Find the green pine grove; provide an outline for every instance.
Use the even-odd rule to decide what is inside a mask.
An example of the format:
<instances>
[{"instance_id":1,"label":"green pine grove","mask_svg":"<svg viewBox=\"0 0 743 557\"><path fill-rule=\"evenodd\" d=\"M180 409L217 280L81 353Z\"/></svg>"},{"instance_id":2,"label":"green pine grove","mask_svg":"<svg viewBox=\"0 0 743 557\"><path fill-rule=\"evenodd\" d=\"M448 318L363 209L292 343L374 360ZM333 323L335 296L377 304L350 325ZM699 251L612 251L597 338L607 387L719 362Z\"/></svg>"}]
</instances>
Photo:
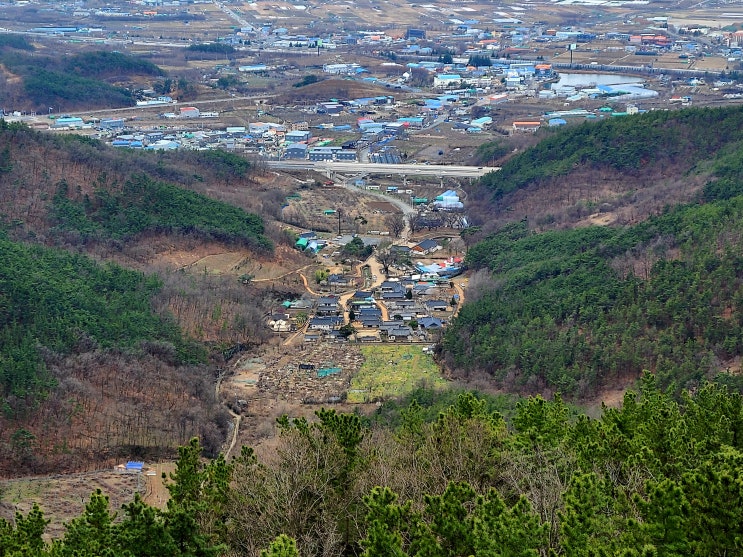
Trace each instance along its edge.
<instances>
[{"instance_id":1,"label":"green pine grove","mask_svg":"<svg viewBox=\"0 0 743 557\"><path fill-rule=\"evenodd\" d=\"M448 365L463 375L484 372L506 388L529 391L547 388L570 395L591 396L602 388L637 377L644 368L656 372L663 388L696 388L703 380L715 378L739 389L743 386L739 375L726 373L743 351L743 319L741 315L743 204L743 147L728 127L740 125L743 113L740 107L715 111L707 109L654 113L582 126L551 136L505 165L504 170L484 177L498 197L506 187L513 189L562 172L549 164L589 164L608 164L622 170L621 161L667 157L670 161L685 142L685 161L704 169L708 180L695 203L667 208L662 214L630 227L590 227L534 234L527 219L504 226L469 249L466 260L470 268L489 270L491 287L483 289L477 300L466 303L443 339L443 354ZM615 158L630 144L632 153ZM680 134L685 141L676 142L671 135ZM715 123L704 125L705 118Z\"/></svg>"},{"instance_id":2,"label":"green pine grove","mask_svg":"<svg viewBox=\"0 0 743 557\"><path fill-rule=\"evenodd\" d=\"M82 515L70 520L62 537L48 542L43 536L46 521L39 507L0 525L0 556L207 556L324 556L329 555L462 557L473 556L743 556L743 399L723 386L707 383L677 400L660 390L654 375L644 374L638 392L628 392L620 409L605 408L599 419L573 414L558 396L551 402L538 397L521 400L508 423L482 399L465 392L430 421L423 419L429 413L415 401L400 411L398 427L372 426L358 415L321 409L313 420L281 418L278 424L280 434L274 450L261 459L248 447L235 459L201 460L198 439L179 450L180 456L169 483L170 500L162 511L148 506L138 497L114 513L102 493L93 493Z\"/></svg>"},{"instance_id":3,"label":"green pine grove","mask_svg":"<svg viewBox=\"0 0 743 557\"><path fill-rule=\"evenodd\" d=\"M196 234L230 244L239 244L261 251L270 251L273 247L271 241L264 236L264 225L261 217L238 208L168 183L157 181L145 174L133 175L121 188L99 188L94 195L77 200L70 197L68 183L61 182L52 201L52 215L60 229L77 231L83 240L96 239L128 240L140 233L154 231L170 233L179 232Z\"/></svg>"},{"instance_id":4,"label":"green pine grove","mask_svg":"<svg viewBox=\"0 0 743 557\"><path fill-rule=\"evenodd\" d=\"M149 299L161 285L157 277L125 269L113 264L99 264L84 255L14 242L0 235L0 396L6 416L18 411L22 406L8 404L11 398L25 400L29 411L33 410L33 401L55 385L44 365L40 352L46 350L62 353L69 353L82 338L92 338L102 347L134 348L143 341L157 340L171 343L175 346L181 363L204 361L206 357L205 349L182 335L176 324L153 313Z\"/></svg>"},{"instance_id":5,"label":"green pine grove","mask_svg":"<svg viewBox=\"0 0 743 557\"><path fill-rule=\"evenodd\" d=\"M486 174L481 181L491 192L495 199L522 188L569 175L578 167L610 169L630 176L648 167L655 167L664 172L677 173L680 168L683 173L727 150L740 151L739 131L743 125L743 110L738 106L723 108L692 108L676 111L653 111L633 116L586 123L550 132L538 144L519 155L508 160L499 171Z\"/></svg>"},{"instance_id":6,"label":"green pine grove","mask_svg":"<svg viewBox=\"0 0 743 557\"><path fill-rule=\"evenodd\" d=\"M45 112L46 107L75 104L84 104L88 106L135 106L135 99L129 89L106 83L106 79L124 75L136 75L154 77L164 76L165 72L154 64L138 57L116 52L97 51L84 53L62 58L47 56L37 53L35 47L24 39L12 37L0 40L0 62L5 68L22 78L24 96L37 108Z\"/></svg>"}]
</instances>

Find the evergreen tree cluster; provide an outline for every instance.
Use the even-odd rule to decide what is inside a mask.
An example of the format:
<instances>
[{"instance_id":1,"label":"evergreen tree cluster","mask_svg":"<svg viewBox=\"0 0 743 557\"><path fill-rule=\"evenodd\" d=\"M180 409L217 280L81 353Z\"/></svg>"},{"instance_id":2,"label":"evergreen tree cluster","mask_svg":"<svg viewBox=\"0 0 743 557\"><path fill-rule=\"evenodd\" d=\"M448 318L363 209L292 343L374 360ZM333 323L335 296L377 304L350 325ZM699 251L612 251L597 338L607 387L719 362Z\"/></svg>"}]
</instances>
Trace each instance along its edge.
<instances>
[{"instance_id":1,"label":"evergreen tree cluster","mask_svg":"<svg viewBox=\"0 0 743 557\"><path fill-rule=\"evenodd\" d=\"M193 52L216 53L221 54L232 54L236 52L235 47L229 44L223 43L201 43L197 44L192 44L185 48L188 52Z\"/></svg>"},{"instance_id":2,"label":"evergreen tree cluster","mask_svg":"<svg viewBox=\"0 0 743 557\"><path fill-rule=\"evenodd\" d=\"M260 461L249 447L229 462L221 457L207 463L201 460L198 440L181 449L166 509L155 511L136 497L115 521L101 492L93 495L82 516L69 521L64 537L47 543L42 536L47 522L38 506L25 516L18 514L14 523L0 522L0 555L115 555L240 555L274 557L337 555L462 557L572 555L618 557L743 554L743 398L711 382L677 400L659 389L655 376L645 373L638 392L627 392L621 408L605 408L599 419L573 414L558 396L551 402L538 396L520 401L509 424L478 397L464 392L432 421L423 420L424 410L416 401L402 411L398 428L371 427L358 416L322 409L315 420L281 418L276 449Z\"/></svg>"},{"instance_id":3,"label":"evergreen tree cluster","mask_svg":"<svg viewBox=\"0 0 743 557\"><path fill-rule=\"evenodd\" d=\"M0 236L0 397L5 414L10 413L9 397L28 401L28 410L33 408L32 399L44 394L54 383L44 366L41 350L68 354L83 337L94 339L102 347L132 348L144 341L163 341L175 345L181 363L205 360L204 350L185 338L175 324L152 313L150 299L161 284L156 277L125 269L113 264L100 265L83 255L12 242Z\"/></svg>"},{"instance_id":4,"label":"evergreen tree cluster","mask_svg":"<svg viewBox=\"0 0 743 557\"><path fill-rule=\"evenodd\" d=\"M152 76L164 76L166 72L156 65L142 58L119 52L96 51L94 52L80 53L71 57L64 62L64 72L77 74L88 77L102 77L134 74Z\"/></svg>"},{"instance_id":5,"label":"evergreen tree cluster","mask_svg":"<svg viewBox=\"0 0 743 557\"><path fill-rule=\"evenodd\" d=\"M657 165L661 168L675 166L689 172L698 163L739 147L738 131L743 125L743 108L735 106L721 109L693 108L677 111L654 111L627 118L614 118L598 122L588 122L549 133L538 144L507 161L499 172L488 173L482 179L482 184L490 190L495 199L530 185L536 185L557 178L563 178L578 168L608 169L630 175L649 165Z\"/></svg>"},{"instance_id":6,"label":"evergreen tree cluster","mask_svg":"<svg viewBox=\"0 0 743 557\"><path fill-rule=\"evenodd\" d=\"M99 188L93 197L85 196L80 200L73 200L69 194L69 188L66 182L60 183L53 199L53 215L60 228L79 232L84 237L94 238L107 237L117 239L127 239L146 231L172 232L177 231L197 234L229 243L237 243L264 251L273 249L270 240L263 235L264 230L262 218L233 206L167 183L156 181L144 174L133 175L118 191L112 188Z\"/></svg>"},{"instance_id":7,"label":"evergreen tree cluster","mask_svg":"<svg viewBox=\"0 0 743 557\"><path fill-rule=\"evenodd\" d=\"M0 49L13 49L29 51L35 50L33 46L23 35L9 34L5 34L0 37Z\"/></svg>"},{"instance_id":8,"label":"evergreen tree cluster","mask_svg":"<svg viewBox=\"0 0 743 557\"><path fill-rule=\"evenodd\" d=\"M134 106L135 100L130 90L109 84L104 80L125 75L161 76L166 73L155 64L137 57L117 52L107 52L103 51L83 53L63 58L27 54L23 51L33 50L32 46L16 40L5 39L0 45L0 62L10 71L22 78L24 94L38 110L45 112L47 107L60 105L83 104L89 107L106 106ZM16 50L1 48L8 45Z\"/></svg>"},{"instance_id":9,"label":"evergreen tree cluster","mask_svg":"<svg viewBox=\"0 0 743 557\"><path fill-rule=\"evenodd\" d=\"M108 497L98 489L91 496L81 516L75 518L65 525L65 535L47 544L43 536L47 522L38 504L25 516L17 512L14 524L0 519L0 557L22 556L37 557L203 557L219 555L223 547L215 535L208 533L208 525L199 522L205 509L216 510L218 501L223 499L229 468L221 457L207 464L201 462L201 447L196 439L188 445L180 448L176 471L171 476L172 482L167 486L171 496L165 509L159 510L144 503L139 494L135 494L133 502L121 506L122 517L110 510Z\"/></svg>"},{"instance_id":10,"label":"evergreen tree cluster","mask_svg":"<svg viewBox=\"0 0 743 557\"><path fill-rule=\"evenodd\" d=\"M740 256L743 227L743 197L713 200L705 204L683 205L635 226L625 228L595 227L531 234L526 220L509 225L469 249L466 260L471 267L490 271L492 287L484 288L478 299L466 303L444 337L443 348L448 365L464 374L484 371L506 387L529 390L547 387L564 393L585 396L616 381L637 378L643 369L654 370L664 386L676 385L676 389L691 388L723 371L743 352L743 320L741 316L743 261ZM736 377L723 372L720 377L732 385Z\"/></svg>"}]
</instances>

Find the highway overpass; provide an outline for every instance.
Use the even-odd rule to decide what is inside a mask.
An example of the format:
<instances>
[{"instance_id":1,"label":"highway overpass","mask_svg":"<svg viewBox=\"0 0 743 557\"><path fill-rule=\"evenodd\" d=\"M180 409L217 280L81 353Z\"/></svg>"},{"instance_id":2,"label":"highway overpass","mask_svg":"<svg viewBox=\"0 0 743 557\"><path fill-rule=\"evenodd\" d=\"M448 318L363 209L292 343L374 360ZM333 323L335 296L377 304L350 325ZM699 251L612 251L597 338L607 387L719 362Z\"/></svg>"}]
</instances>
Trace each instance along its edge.
<instances>
[{"instance_id":1,"label":"highway overpass","mask_svg":"<svg viewBox=\"0 0 743 557\"><path fill-rule=\"evenodd\" d=\"M349 162L321 161L301 161L283 160L281 161L266 161L266 165L270 168L282 170L313 170L327 175L331 178L335 173L354 174L392 174L406 176L464 177L478 178L489 172L499 170L499 167L479 167L460 165L433 165L411 164L384 164Z\"/></svg>"}]
</instances>

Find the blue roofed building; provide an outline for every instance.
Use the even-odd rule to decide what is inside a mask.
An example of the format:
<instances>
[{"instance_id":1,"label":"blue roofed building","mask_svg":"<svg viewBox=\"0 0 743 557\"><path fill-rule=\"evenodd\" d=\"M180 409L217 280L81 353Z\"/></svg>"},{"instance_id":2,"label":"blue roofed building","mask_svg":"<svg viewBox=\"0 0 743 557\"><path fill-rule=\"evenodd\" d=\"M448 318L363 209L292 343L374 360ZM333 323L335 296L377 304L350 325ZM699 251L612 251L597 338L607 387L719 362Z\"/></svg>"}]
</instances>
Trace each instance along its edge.
<instances>
[{"instance_id":1,"label":"blue roofed building","mask_svg":"<svg viewBox=\"0 0 743 557\"><path fill-rule=\"evenodd\" d=\"M308 149L308 145L303 143L292 143L285 148L284 154L284 158L289 159L301 159L303 160L307 158Z\"/></svg>"}]
</instances>

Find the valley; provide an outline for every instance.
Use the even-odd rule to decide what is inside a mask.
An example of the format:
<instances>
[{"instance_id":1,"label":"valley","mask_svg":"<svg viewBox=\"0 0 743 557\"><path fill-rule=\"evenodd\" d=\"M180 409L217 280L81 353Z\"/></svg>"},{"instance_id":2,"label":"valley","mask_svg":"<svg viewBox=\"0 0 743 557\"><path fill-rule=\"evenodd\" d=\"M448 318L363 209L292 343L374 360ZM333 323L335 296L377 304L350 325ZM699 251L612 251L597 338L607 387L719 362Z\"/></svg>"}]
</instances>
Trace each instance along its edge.
<instances>
[{"instance_id":1,"label":"valley","mask_svg":"<svg viewBox=\"0 0 743 557\"><path fill-rule=\"evenodd\" d=\"M741 147L743 17L720 4L523 2L512 6L398 2L210 2L59 5L41 0L0 9L0 556L32 546L39 556L112 555L413 555L425 546L435 555L603 555L737 554L712 523L736 529L740 494L725 490L740 481L743 303ZM660 534L662 524L679 524L673 543Z\"/></svg>"}]
</instances>

